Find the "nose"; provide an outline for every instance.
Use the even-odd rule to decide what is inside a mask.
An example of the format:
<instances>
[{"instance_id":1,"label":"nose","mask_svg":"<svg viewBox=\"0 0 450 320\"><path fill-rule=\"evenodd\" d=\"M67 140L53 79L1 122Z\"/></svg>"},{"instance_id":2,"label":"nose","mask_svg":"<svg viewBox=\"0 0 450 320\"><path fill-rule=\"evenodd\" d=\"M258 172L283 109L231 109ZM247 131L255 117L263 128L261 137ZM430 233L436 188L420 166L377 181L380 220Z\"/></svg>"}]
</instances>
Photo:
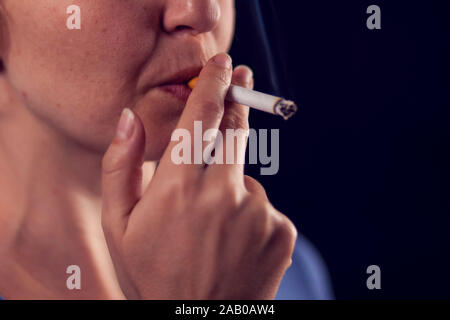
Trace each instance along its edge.
<instances>
[{"instance_id":1,"label":"nose","mask_svg":"<svg viewBox=\"0 0 450 320\"><path fill-rule=\"evenodd\" d=\"M218 24L221 16L221 10L218 1L222 0L167 0L166 3L162 24L165 31L169 33L180 32L188 32L194 35L208 32L214 30Z\"/></svg>"}]
</instances>

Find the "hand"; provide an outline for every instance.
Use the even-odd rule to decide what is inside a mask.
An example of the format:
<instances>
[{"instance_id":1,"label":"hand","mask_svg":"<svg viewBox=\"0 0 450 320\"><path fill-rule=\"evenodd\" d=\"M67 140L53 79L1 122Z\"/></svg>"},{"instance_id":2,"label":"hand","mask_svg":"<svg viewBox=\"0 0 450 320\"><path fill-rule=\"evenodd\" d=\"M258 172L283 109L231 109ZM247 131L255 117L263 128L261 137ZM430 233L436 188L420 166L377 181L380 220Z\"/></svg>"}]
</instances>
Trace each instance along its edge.
<instances>
[{"instance_id":1,"label":"hand","mask_svg":"<svg viewBox=\"0 0 450 320\"><path fill-rule=\"evenodd\" d=\"M178 142L170 142L151 181L144 191L140 190L145 140L144 129L138 116L128 112L129 127L121 121L117 135L104 157L103 164L103 202L102 223L108 245L122 289L128 299L271 299L275 297L281 280L290 263L297 235L296 229L288 218L273 208L266 197L263 187L256 181L244 175L243 164L222 165L214 164L207 166L203 164L177 165L171 161L171 151ZM177 127L189 130L193 137L194 121L202 120L203 129L248 129L248 107L232 104L224 105L225 96L231 82L251 88L254 84L251 72L247 67L239 67L233 72L230 59L226 54L220 54L209 61L203 70L182 114ZM246 149L246 140L236 145L235 156Z\"/></svg>"}]
</instances>

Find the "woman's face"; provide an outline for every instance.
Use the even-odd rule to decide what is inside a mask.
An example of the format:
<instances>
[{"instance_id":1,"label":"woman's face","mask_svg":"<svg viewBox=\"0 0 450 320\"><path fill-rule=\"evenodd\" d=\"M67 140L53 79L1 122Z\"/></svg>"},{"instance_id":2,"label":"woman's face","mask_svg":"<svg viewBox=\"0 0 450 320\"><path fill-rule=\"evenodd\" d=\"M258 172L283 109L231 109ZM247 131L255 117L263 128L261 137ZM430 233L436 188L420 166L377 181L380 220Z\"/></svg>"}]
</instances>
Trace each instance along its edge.
<instances>
[{"instance_id":1,"label":"woman's face","mask_svg":"<svg viewBox=\"0 0 450 320\"><path fill-rule=\"evenodd\" d=\"M234 32L234 0L19 0L3 0L3 14L7 24L7 43L3 45L2 59L7 71L7 78L22 100L25 106L41 121L84 146L101 152L105 151L111 140L122 109L126 107L133 109L142 119L147 134L147 160L156 160L162 155L185 104L186 87L178 85L170 86L170 84L184 83L198 72L208 59L219 52L228 51ZM70 5L78 5L81 9L81 30L69 30L65 24L70 15L66 11Z\"/></svg>"}]
</instances>

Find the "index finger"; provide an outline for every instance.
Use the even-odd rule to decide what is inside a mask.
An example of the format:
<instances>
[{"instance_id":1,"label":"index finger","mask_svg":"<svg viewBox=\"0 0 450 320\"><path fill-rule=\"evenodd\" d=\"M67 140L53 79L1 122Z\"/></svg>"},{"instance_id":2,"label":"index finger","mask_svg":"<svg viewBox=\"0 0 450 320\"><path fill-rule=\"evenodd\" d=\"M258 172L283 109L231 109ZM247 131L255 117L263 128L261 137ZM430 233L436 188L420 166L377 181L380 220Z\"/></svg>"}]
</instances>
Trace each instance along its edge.
<instances>
[{"instance_id":1,"label":"index finger","mask_svg":"<svg viewBox=\"0 0 450 320\"><path fill-rule=\"evenodd\" d=\"M210 129L218 130L220 124L224 113L225 98L231 84L232 72L232 64L231 59L226 53L221 53L210 59L199 75L198 81L189 98L172 137L175 141L171 141L165 151L159 165L160 169L167 168L173 169L182 167L185 171L187 168L204 169L203 155L203 151L210 142L203 142L203 132ZM193 165L177 165L172 158L172 152L177 152L176 146L180 144L180 137L190 137L190 163ZM195 141L194 136L200 135L200 141ZM199 130L199 124L201 124L201 132L194 132ZM201 146L195 146L196 143L201 144ZM195 125L197 121L201 122Z\"/></svg>"}]
</instances>

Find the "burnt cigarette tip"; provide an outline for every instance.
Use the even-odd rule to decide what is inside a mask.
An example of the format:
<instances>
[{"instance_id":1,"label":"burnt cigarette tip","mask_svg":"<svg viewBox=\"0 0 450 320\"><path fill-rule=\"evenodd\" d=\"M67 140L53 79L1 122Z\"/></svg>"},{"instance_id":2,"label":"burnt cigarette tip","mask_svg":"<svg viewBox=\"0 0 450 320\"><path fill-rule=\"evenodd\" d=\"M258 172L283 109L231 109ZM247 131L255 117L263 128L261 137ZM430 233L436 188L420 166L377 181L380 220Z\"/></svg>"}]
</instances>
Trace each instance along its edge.
<instances>
[{"instance_id":1,"label":"burnt cigarette tip","mask_svg":"<svg viewBox=\"0 0 450 320\"><path fill-rule=\"evenodd\" d=\"M297 112L298 108L296 104L292 101L282 99L276 103L274 107L274 113L279 115L283 117L284 120L288 120L290 118Z\"/></svg>"}]
</instances>

